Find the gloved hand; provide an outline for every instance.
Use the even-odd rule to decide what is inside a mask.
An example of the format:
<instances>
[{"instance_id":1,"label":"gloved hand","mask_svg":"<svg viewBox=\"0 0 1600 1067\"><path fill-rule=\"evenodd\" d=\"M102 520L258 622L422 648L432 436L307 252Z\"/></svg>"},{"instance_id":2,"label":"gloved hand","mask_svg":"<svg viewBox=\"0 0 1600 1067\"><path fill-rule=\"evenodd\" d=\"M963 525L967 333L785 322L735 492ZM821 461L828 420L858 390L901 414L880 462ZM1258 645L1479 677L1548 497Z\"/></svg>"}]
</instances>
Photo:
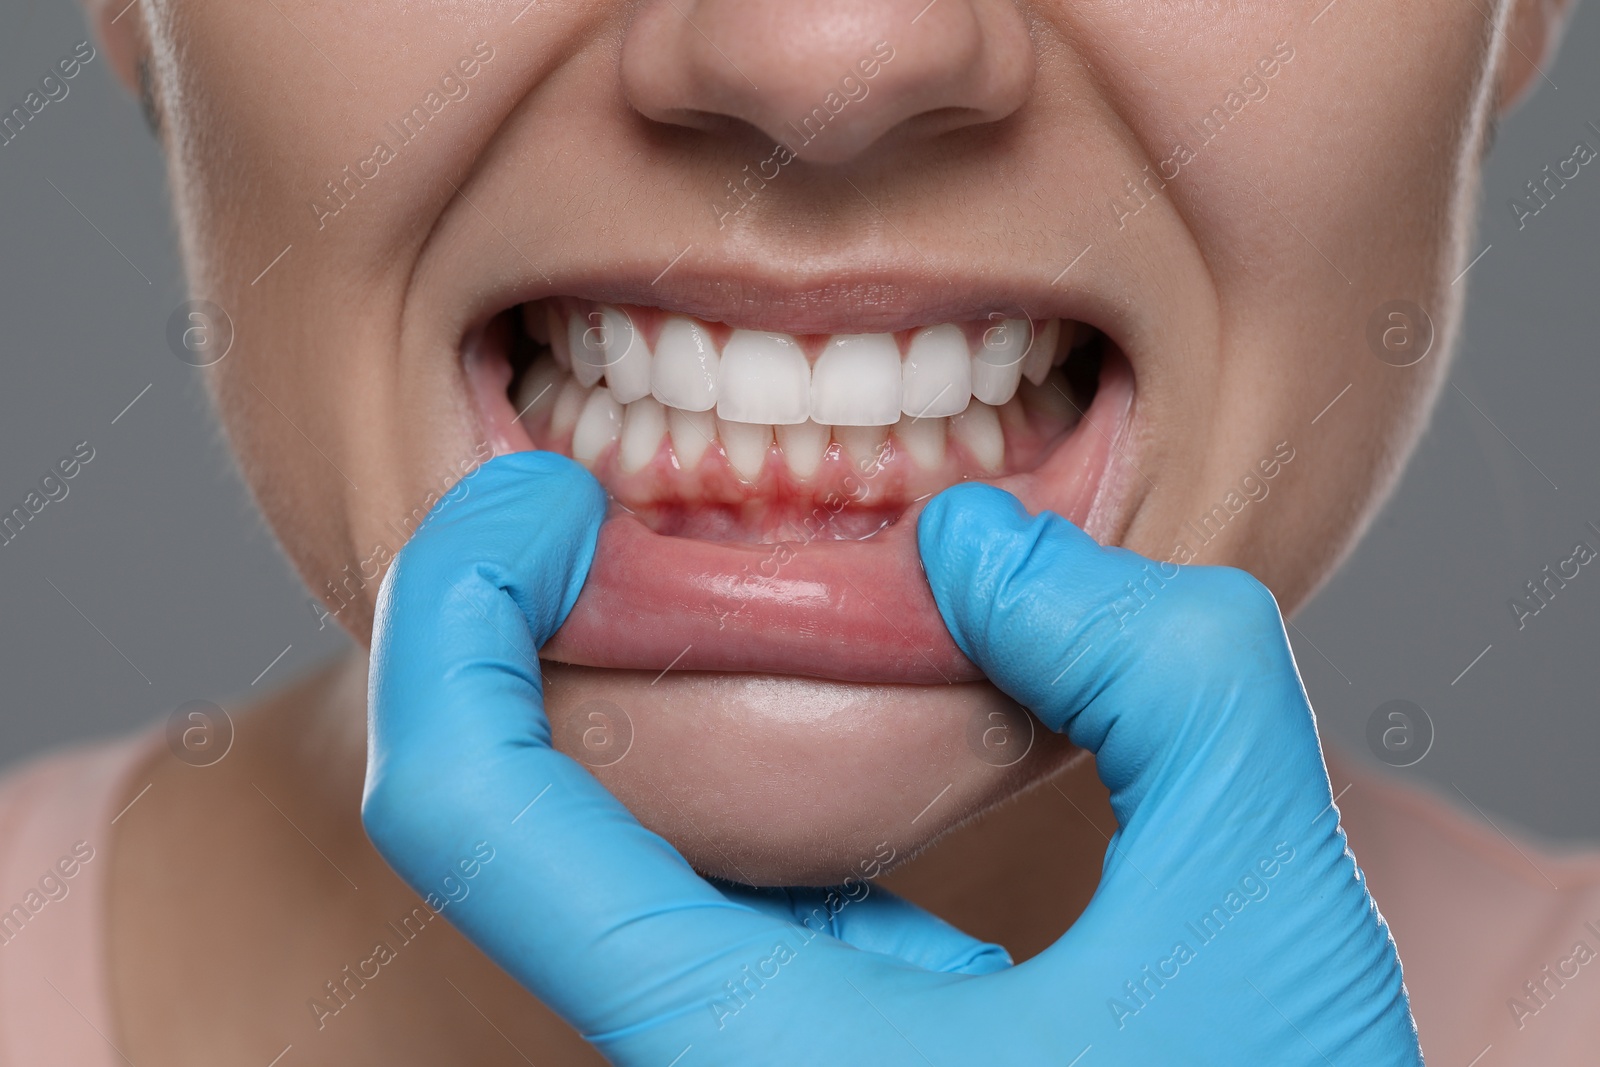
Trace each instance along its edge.
<instances>
[{"instance_id":1,"label":"gloved hand","mask_svg":"<svg viewBox=\"0 0 1600 1067\"><path fill-rule=\"evenodd\" d=\"M919 516L919 547L942 616L961 648L998 686L1094 755L1118 819L1099 889L1085 913L1049 951L1021 965L882 889L758 891L709 884L664 840L644 827L577 762L551 749L536 653L572 608L588 571L605 503L600 486L570 460L534 451L496 458L470 477L464 497L442 503L399 556L382 587L371 661L371 744L363 817L373 843L413 889L439 902L442 880L492 849L467 895L444 912L476 944L617 1064L657 1067L726 1064L1020 1065L1335 1064L1357 1067L1422 1063L1394 946L1339 830L1313 720L1274 601L1261 584L1236 569L1158 566L1127 550L1101 547L1061 517L1028 515L1010 494L971 484L940 493Z\"/></svg>"}]
</instances>

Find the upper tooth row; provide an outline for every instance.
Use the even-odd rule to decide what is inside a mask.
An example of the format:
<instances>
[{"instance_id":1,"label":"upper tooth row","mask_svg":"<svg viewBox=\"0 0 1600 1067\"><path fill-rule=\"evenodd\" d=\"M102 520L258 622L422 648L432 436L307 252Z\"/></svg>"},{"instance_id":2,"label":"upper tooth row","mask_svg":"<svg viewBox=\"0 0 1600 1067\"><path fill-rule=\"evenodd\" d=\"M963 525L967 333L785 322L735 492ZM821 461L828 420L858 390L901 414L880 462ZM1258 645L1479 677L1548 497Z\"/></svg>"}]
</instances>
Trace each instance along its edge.
<instances>
[{"instance_id":1,"label":"upper tooth row","mask_svg":"<svg viewBox=\"0 0 1600 1067\"><path fill-rule=\"evenodd\" d=\"M947 417L964 411L972 399L998 407L1014 395L1023 376L1040 385L1051 368L1062 321L1046 320L1035 338L1028 319L1008 319L988 328L974 354L960 325L944 324L921 328L912 336L904 361L893 334L835 335L812 365L794 335L735 329L719 352L709 331L695 319L667 315L652 352L624 309L603 306L586 318L571 313L562 324L551 306L549 327L557 362L569 367L580 383L590 387L604 377L614 399L624 405L651 395L665 406L692 412L711 411L729 422L783 425L885 426L895 424L903 413L918 418Z\"/></svg>"}]
</instances>

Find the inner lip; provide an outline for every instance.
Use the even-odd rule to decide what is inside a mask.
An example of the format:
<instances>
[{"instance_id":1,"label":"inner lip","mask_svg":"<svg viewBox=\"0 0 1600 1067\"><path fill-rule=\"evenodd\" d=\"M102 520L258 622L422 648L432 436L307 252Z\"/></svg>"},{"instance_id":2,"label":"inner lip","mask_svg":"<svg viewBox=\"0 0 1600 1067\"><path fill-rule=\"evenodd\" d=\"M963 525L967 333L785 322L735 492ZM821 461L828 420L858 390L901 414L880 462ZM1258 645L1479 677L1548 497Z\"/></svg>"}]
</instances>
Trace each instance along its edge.
<instances>
[{"instance_id":1,"label":"inner lip","mask_svg":"<svg viewBox=\"0 0 1600 1067\"><path fill-rule=\"evenodd\" d=\"M900 521L909 507L962 480L992 480L1035 471L1082 426L1084 413L1092 408L1105 362L1124 358L1107 335L1086 322L1036 320L998 312L957 323L974 352L982 351L987 337L1004 336L999 323L1027 325L1024 352L1048 345L1049 374L1039 383L1023 377L1011 399L994 407L1004 439L1003 459L980 458L944 425L952 420L902 414L900 423L880 428L834 427L822 459L802 476L785 462L784 427L778 427L776 446L758 474L739 473L717 439L689 463L679 457L670 438L646 465L622 461L617 444L597 456L581 456L606 488L614 505L658 534L716 542L761 544L870 539ZM577 392L571 369L574 359L563 339L564 324L572 319L599 321L601 304L554 295L507 307L470 335L464 347L479 406L501 450L542 449L574 455L573 412L560 413L562 389ZM652 351L669 313L655 307L604 305L622 311ZM944 436L943 460L930 466L924 451L915 461L901 438L920 431ZM813 364L834 335L811 334L794 337ZM734 330L728 324L697 320L721 351ZM916 330L908 327L891 333L904 359Z\"/></svg>"}]
</instances>

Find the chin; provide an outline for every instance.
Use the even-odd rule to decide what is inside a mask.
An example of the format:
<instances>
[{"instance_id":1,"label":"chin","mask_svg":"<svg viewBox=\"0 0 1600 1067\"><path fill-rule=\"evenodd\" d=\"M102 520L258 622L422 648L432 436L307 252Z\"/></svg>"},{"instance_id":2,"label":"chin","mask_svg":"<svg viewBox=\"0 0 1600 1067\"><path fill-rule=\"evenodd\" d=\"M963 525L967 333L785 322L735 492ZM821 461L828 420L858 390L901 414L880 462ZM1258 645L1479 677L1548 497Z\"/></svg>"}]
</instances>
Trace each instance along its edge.
<instances>
[{"instance_id":1,"label":"chin","mask_svg":"<svg viewBox=\"0 0 1600 1067\"><path fill-rule=\"evenodd\" d=\"M899 299L892 312L809 301L728 301L718 286L652 291L656 304L614 279L576 294L519 293L470 329L461 346L481 425L497 452L542 448L570 455L594 472L613 501L582 596L541 654L556 747L586 763L607 787L705 874L749 884L829 884L878 873L1064 765L1075 751L983 678L946 632L919 566L914 521L925 499L958 481L980 479L1013 491L1029 508L1054 510L1104 538L1118 523L1112 454L1126 433L1135 394L1132 365L1115 339L1046 292L1029 301L985 293L967 301Z\"/></svg>"},{"instance_id":2,"label":"chin","mask_svg":"<svg viewBox=\"0 0 1600 1067\"><path fill-rule=\"evenodd\" d=\"M1043 727L999 690L983 682L939 686L851 684L785 675L694 672L653 673L576 667L547 662L544 669L548 710L556 747L584 763L646 826L665 837L703 874L752 885L836 885L850 878L875 877L918 853L945 833L1062 768L1078 750Z\"/></svg>"}]
</instances>

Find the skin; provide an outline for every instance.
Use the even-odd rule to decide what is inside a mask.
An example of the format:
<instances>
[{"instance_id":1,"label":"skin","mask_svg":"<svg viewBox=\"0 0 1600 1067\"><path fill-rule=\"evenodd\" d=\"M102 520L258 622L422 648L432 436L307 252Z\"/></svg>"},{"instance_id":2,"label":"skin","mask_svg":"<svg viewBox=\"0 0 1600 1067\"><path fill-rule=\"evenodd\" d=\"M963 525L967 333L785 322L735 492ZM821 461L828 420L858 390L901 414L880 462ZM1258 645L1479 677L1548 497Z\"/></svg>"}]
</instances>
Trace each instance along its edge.
<instances>
[{"instance_id":1,"label":"skin","mask_svg":"<svg viewBox=\"0 0 1600 1067\"><path fill-rule=\"evenodd\" d=\"M1249 568L1291 613L1336 566L1396 477L1440 384L1456 331L1479 163L1491 122L1537 80L1565 13L1553 0L1331 7L1237 2L1205 5L895 0L866 7L829 0L613 5L546 0L409 6L147 0L89 5L107 55L159 120L191 291L228 309L239 340L206 379L248 483L299 572L314 591L392 537L386 525L450 483L483 439L459 351L462 334L512 288L610 270L657 271L692 242L694 275L812 299L833 276L900 278L979 267L1043 285L1086 250L1065 277L1124 343L1136 373L1135 413L1089 527L1096 536L1165 560L1186 540L1199 561ZM416 902L369 848L357 819L364 758L364 661L360 654L241 715L234 753L202 774L161 753L143 771L156 788L118 831L111 888L111 967L120 1049L135 1062L264 1064L292 1041L298 1062L595 1062L581 1042L440 922L320 1032L305 1002ZM1092 890L1111 820L1092 773L1062 745L1041 743L1025 764L1001 773L970 757L961 731L995 696L983 686L908 692L785 681L785 708L833 709L799 730L760 716L771 679L667 675L647 697L660 713L602 780L707 870L777 881L845 874L882 834L906 857L979 810L1022 795L895 873L890 884L1023 958L1064 930ZM766 196L721 230L711 209L727 177L770 154L772 139L879 39L895 41L897 58ZM479 40L495 49L462 102L453 102L336 216L320 218L308 204ZM1294 52L1219 136L1122 225L1110 203L1149 164L1283 42ZM1438 334L1429 358L1404 369L1377 360L1364 339L1373 309L1398 298L1427 307ZM600 694L638 707L648 677L552 667L550 713L558 733L582 730L575 706ZM1203 549L1184 531L1285 443L1295 458ZM337 619L365 646L377 584L371 581ZM904 830L946 782L945 801Z\"/></svg>"}]
</instances>

